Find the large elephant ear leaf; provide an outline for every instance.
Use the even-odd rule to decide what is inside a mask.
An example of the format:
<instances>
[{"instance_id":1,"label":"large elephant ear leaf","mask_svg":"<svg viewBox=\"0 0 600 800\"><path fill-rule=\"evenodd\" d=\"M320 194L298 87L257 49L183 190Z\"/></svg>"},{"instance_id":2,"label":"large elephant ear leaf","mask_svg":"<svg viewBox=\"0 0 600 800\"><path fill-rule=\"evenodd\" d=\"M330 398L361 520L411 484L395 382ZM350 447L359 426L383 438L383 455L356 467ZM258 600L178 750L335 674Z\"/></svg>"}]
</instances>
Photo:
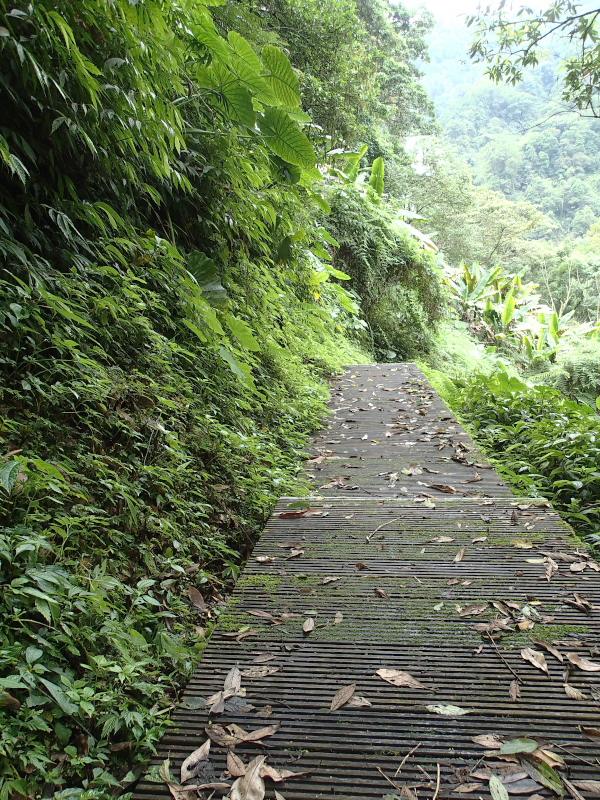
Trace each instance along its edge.
<instances>
[{"instance_id":1,"label":"large elephant ear leaf","mask_svg":"<svg viewBox=\"0 0 600 800\"><path fill-rule=\"evenodd\" d=\"M267 144L274 153L288 163L305 168L309 168L315 165L316 157L312 144L308 138L289 117L286 112L278 108L268 108L258 120L259 127Z\"/></svg>"},{"instance_id":2,"label":"large elephant ear leaf","mask_svg":"<svg viewBox=\"0 0 600 800\"><path fill-rule=\"evenodd\" d=\"M296 108L300 103L300 90L299 81L289 60L281 50L271 45L265 45L262 50L261 57L265 70L263 76L272 89L279 101L284 105Z\"/></svg>"}]
</instances>

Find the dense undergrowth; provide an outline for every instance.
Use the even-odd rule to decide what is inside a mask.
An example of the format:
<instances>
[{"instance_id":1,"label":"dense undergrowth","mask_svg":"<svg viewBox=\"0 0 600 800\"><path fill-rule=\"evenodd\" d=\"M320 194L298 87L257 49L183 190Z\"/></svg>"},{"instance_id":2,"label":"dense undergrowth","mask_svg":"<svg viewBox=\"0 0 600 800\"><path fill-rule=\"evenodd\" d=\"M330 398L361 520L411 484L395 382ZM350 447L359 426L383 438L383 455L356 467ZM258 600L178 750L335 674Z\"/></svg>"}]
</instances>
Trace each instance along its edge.
<instances>
[{"instance_id":1,"label":"dense undergrowth","mask_svg":"<svg viewBox=\"0 0 600 800\"><path fill-rule=\"evenodd\" d=\"M326 205L311 186L320 176L300 103L298 79L282 51L268 44L258 51L239 35L220 36L206 7L198 3L48 2L13 7L2 3L0 149L3 166L0 200L1 301L0 548L0 798L94 798L112 796L135 778L164 728L177 688L196 662L223 595L277 496L293 489L303 443L323 416L327 377L344 362L365 360L344 335L358 325L356 302L333 277L346 278L328 266L331 237L316 219Z\"/></svg>"},{"instance_id":2,"label":"dense undergrowth","mask_svg":"<svg viewBox=\"0 0 600 800\"><path fill-rule=\"evenodd\" d=\"M463 379L425 367L430 379L443 397L466 425L477 442L494 461L496 467L518 496L543 496L550 500L557 510L590 545L600 547L600 419L596 409L553 388L529 383L503 369L483 373L475 371Z\"/></svg>"}]
</instances>

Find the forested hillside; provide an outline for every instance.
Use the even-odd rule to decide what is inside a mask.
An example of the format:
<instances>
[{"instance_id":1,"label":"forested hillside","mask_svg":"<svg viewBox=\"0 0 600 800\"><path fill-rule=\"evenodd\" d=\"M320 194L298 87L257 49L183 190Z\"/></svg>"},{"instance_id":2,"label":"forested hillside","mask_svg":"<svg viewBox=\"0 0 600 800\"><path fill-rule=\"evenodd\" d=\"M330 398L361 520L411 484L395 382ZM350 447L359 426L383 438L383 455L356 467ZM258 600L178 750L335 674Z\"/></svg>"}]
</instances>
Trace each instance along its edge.
<instances>
[{"instance_id":1,"label":"forested hillside","mask_svg":"<svg viewBox=\"0 0 600 800\"><path fill-rule=\"evenodd\" d=\"M429 12L377 0L241 0L37 0L0 2L0 282L1 397L0 534L0 799L100 800L129 790L146 764L275 498L302 491L302 448L326 411L327 379L345 363L423 359L443 393L499 452L509 441L522 447L508 465L516 485L560 499L561 507L593 541L600 491L597 473L581 442L599 433L595 404L600 391L597 268L600 202L597 121L560 117L535 127L550 106L542 94L553 64L518 87L503 88L472 78L480 67L454 67L465 33L433 31L429 96L421 79L434 20ZM576 425L567 460L557 454L556 437ZM530 425L552 405L555 428Z\"/></svg>"}]
</instances>

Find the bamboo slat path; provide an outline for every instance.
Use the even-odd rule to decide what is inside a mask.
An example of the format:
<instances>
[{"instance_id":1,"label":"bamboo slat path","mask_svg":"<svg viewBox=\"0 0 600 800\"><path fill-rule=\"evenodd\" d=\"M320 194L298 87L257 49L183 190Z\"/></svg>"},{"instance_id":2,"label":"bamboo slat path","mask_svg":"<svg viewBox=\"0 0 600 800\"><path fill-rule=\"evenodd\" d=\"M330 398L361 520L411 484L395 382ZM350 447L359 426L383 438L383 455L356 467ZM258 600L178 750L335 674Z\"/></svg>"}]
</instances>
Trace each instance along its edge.
<instances>
[{"instance_id":1,"label":"bamboo slat path","mask_svg":"<svg viewBox=\"0 0 600 800\"><path fill-rule=\"evenodd\" d=\"M167 758L178 781L182 761L211 736L211 751L186 785L232 784L239 765L264 755L268 768L302 774L277 782L265 776L266 796L288 800L405 798L409 800L490 796L490 774L502 781L493 799L553 797L562 792L578 800L599 795L600 781L600 671L584 667L600 663L600 571L573 533L544 499L515 498L414 364L352 365L332 387L332 413L326 429L313 438L307 470L315 489L307 498L282 498L270 518L174 717L176 725L162 741L156 764ZM136 789L135 800L227 796L229 789L190 789L143 780ZM526 737L540 745L536 751L513 756L498 752L503 742ZM262 798L261 779L247 790L237 780L231 798ZM331 711L335 694L350 701ZM564 785L551 788L558 774Z\"/></svg>"}]
</instances>

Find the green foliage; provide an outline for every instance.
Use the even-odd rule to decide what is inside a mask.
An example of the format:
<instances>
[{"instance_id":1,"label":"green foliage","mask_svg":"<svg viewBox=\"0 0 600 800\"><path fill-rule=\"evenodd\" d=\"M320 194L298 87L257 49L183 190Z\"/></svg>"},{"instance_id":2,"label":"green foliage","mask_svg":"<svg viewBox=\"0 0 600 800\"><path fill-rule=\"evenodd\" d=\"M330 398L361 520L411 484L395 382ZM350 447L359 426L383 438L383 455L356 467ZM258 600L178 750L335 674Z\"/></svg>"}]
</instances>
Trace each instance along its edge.
<instances>
[{"instance_id":1,"label":"green foliage","mask_svg":"<svg viewBox=\"0 0 600 800\"><path fill-rule=\"evenodd\" d=\"M0 217L0 337L2 341L0 416L0 572L4 589L0 603L0 688L0 758L0 797L106 798L121 791L138 773L164 728L177 686L196 663L204 641L186 594L192 584L211 602L239 572L241 561L278 495L297 490L296 474L307 431L322 419L327 392L321 380L346 361L363 360L344 337L361 324L355 299L341 284L347 277L328 265L331 237L313 219L326 202L317 194L314 146L304 131L308 116L299 108L298 79L285 54L270 45L255 50L240 34L223 38L203 3L44 0L15 7L1 1Z\"/></svg>"},{"instance_id":2,"label":"green foliage","mask_svg":"<svg viewBox=\"0 0 600 800\"><path fill-rule=\"evenodd\" d=\"M457 390L447 398L453 407L469 425L479 443L491 454L498 456L497 466L519 494L526 496L539 494L549 499L568 521L593 544L600 544L600 473L597 468L600 457L600 420L594 408L569 399L556 389L529 385L503 371L491 376L480 374L462 382L455 382Z\"/></svg>"},{"instance_id":3,"label":"green foliage","mask_svg":"<svg viewBox=\"0 0 600 800\"><path fill-rule=\"evenodd\" d=\"M339 244L334 253L334 265L352 277L352 287L360 297L362 310L369 325L376 354L386 360L415 358L431 349L436 322L444 315L445 303L440 275L429 244L424 245L420 232L410 226L398 227L400 208L392 199L382 203L378 190L361 191L361 184L348 180L341 186L335 184L328 196L332 211L327 220L327 227ZM373 181L383 190L383 179L378 166Z\"/></svg>"},{"instance_id":4,"label":"green foliage","mask_svg":"<svg viewBox=\"0 0 600 800\"><path fill-rule=\"evenodd\" d=\"M598 44L597 9L582 11L580 6L570 0L558 0L537 14L531 8L523 6L518 10L505 10L503 2L497 8L468 17L467 24L475 27L475 35L470 51L471 57L489 64L487 71L491 78L498 82L504 80L514 85L524 79L524 69L537 66L544 57L549 43L560 51L564 59L562 82L562 98L579 110L588 112L595 116L599 113L598 102L600 59L600 49Z\"/></svg>"}]
</instances>

